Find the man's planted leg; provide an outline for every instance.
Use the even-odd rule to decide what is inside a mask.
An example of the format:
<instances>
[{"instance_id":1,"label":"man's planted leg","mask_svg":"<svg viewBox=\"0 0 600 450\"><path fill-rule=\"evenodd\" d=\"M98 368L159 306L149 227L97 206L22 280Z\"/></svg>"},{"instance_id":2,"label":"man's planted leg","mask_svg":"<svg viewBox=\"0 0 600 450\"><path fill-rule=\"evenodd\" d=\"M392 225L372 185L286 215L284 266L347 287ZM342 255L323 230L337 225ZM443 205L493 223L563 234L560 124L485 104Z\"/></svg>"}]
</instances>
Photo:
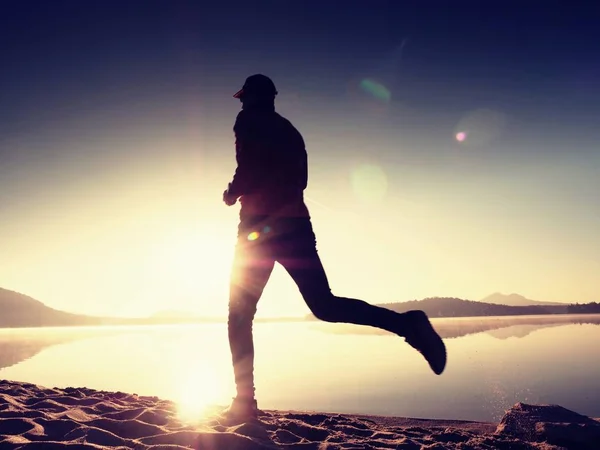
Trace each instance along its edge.
<instances>
[{"instance_id":1,"label":"man's planted leg","mask_svg":"<svg viewBox=\"0 0 600 450\"><path fill-rule=\"evenodd\" d=\"M228 326L228 333L237 393L236 397L226 413L241 419L254 417L257 411L256 407L254 381L254 352L252 326L258 302L275 264L271 259L250 253L242 253L245 249L238 249L234 261L230 285L230 292Z\"/></svg>"}]
</instances>

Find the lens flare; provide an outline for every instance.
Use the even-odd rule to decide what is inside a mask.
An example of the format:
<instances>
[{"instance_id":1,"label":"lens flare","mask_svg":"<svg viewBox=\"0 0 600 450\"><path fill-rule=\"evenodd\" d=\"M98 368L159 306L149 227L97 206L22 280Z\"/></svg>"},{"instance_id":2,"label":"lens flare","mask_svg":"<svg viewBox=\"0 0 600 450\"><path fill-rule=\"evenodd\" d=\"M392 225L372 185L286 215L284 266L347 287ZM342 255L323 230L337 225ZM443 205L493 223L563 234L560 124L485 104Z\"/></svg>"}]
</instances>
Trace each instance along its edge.
<instances>
[{"instance_id":1,"label":"lens flare","mask_svg":"<svg viewBox=\"0 0 600 450\"><path fill-rule=\"evenodd\" d=\"M388 183L386 174L380 166L372 164L365 164L354 169L351 175L351 182L355 193L360 200L367 202L379 202L385 197L388 187Z\"/></svg>"},{"instance_id":2,"label":"lens flare","mask_svg":"<svg viewBox=\"0 0 600 450\"><path fill-rule=\"evenodd\" d=\"M379 100L383 101L387 103L391 101L391 92L382 84L370 79L363 79L360 83L361 89Z\"/></svg>"},{"instance_id":3,"label":"lens flare","mask_svg":"<svg viewBox=\"0 0 600 450\"><path fill-rule=\"evenodd\" d=\"M254 241L258 239L260 235L260 233L256 231L254 231L250 233L249 234L247 238L249 241Z\"/></svg>"},{"instance_id":4,"label":"lens flare","mask_svg":"<svg viewBox=\"0 0 600 450\"><path fill-rule=\"evenodd\" d=\"M470 147L478 147L491 145L501 136L504 131L506 124L506 118L504 114L498 111L487 109L479 109L470 112L461 119L455 128L456 134L456 138L459 142L463 142Z\"/></svg>"}]
</instances>

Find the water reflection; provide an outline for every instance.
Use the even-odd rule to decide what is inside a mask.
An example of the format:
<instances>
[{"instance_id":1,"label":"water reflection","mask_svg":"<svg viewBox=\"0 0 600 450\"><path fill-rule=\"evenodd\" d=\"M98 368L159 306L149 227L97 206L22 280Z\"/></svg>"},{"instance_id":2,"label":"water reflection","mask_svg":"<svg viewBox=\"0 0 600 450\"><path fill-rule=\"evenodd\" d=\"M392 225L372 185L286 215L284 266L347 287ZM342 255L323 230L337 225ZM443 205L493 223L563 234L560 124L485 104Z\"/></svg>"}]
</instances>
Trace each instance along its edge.
<instances>
[{"instance_id":1,"label":"water reflection","mask_svg":"<svg viewBox=\"0 0 600 450\"><path fill-rule=\"evenodd\" d=\"M445 319L435 319L434 324L445 338L450 358L443 377L433 375L422 357L400 339L372 328L311 322L256 324L255 331L257 393L261 408L285 410L291 409L334 412L493 421L501 417L505 409L518 401L558 404L590 416L600 417L600 398L595 394L600 367L593 343L600 340L600 315L567 315ZM175 401L183 418L199 417L207 405L228 403L233 394L233 378L225 324L0 330L0 378L28 382L50 387L72 386L157 396Z\"/></svg>"},{"instance_id":2,"label":"water reflection","mask_svg":"<svg viewBox=\"0 0 600 450\"><path fill-rule=\"evenodd\" d=\"M45 349L54 346L61 345L81 340L126 334L145 332L148 327L135 327L127 326L121 327L105 326L92 326L88 327L74 327L8 328L0 329L0 370L20 363L34 357Z\"/></svg>"},{"instance_id":3,"label":"water reflection","mask_svg":"<svg viewBox=\"0 0 600 450\"><path fill-rule=\"evenodd\" d=\"M105 326L5 329L0 329L0 369L7 368L33 357L46 348L85 339L98 338L126 334L147 333L151 330L163 329L175 329L179 327L190 327L190 325L169 325L165 326ZM485 333L497 339L524 338L534 331L544 328L563 326L570 324L587 324L600 325L600 315L550 315L546 316L519 316L434 319L433 323L440 334L445 340L474 334ZM306 325L313 330L336 334L389 335L385 331L375 328L341 324L334 324L312 321Z\"/></svg>"},{"instance_id":4,"label":"water reflection","mask_svg":"<svg viewBox=\"0 0 600 450\"><path fill-rule=\"evenodd\" d=\"M159 397L175 401L180 418L187 421L200 417L205 409L215 403L222 404L229 396L228 388L232 386L229 351L227 344L225 324L198 324L194 325L70 327L52 328L8 329L0 330L0 378L32 383L47 387L89 387L97 390L118 391Z\"/></svg>"},{"instance_id":5,"label":"water reflection","mask_svg":"<svg viewBox=\"0 0 600 450\"><path fill-rule=\"evenodd\" d=\"M589 324L600 325L600 315L583 315L562 315L528 316L481 317L469 318L433 319L432 322L440 335L445 339L451 339L484 332L499 339L506 339L511 337L522 338L535 331L543 328L561 326L572 324ZM385 335L389 333L376 328L342 324L332 324L320 322L315 323L311 322L311 328L325 332L337 334L352 334Z\"/></svg>"},{"instance_id":6,"label":"water reflection","mask_svg":"<svg viewBox=\"0 0 600 450\"><path fill-rule=\"evenodd\" d=\"M50 341L42 338L36 339L27 339L23 341L16 340L11 336L0 336L0 369L7 368L33 357L46 347L70 341L71 339L64 337Z\"/></svg>"}]
</instances>

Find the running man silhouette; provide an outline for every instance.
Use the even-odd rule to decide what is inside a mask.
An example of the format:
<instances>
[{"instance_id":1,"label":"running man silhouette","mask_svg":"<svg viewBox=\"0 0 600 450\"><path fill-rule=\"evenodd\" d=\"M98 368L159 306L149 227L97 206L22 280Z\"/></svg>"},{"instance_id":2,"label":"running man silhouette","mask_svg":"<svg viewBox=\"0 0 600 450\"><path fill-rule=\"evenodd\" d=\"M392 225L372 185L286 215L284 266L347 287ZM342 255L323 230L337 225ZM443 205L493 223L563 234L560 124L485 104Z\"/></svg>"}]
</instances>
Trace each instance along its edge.
<instances>
[{"instance_id":1,"label":"running man silhouette","mask_svg":"<svg viewBox=\"0 0 600 450\"><path fill-rule=\"evenodd\" d=\"M232 180L223 194L223 202L230 207L240 199L241 206L237 240L231 276L229 305L228 330L237 394L224 415L243 420L255 418L258 412L254 384L254 353L252 325L259 300L276 262L282 265L294 281L311 312L320 320L365 325L380 328L405 338L406 342L422 354L436 374L442 374L446 364L446 351L443 341L433 328L423 311L410 311L402 314L355 299L339 297L332 294L327 277L317 252L315 236L303 192L307 186L308 176L307 154L302 136L290 121L275 112L276 88L271 79L259 73L247 78L243 87L233 96L241 101L242 109L237 116L234 127L237 167Z\"/></svg>"}]
</instances>

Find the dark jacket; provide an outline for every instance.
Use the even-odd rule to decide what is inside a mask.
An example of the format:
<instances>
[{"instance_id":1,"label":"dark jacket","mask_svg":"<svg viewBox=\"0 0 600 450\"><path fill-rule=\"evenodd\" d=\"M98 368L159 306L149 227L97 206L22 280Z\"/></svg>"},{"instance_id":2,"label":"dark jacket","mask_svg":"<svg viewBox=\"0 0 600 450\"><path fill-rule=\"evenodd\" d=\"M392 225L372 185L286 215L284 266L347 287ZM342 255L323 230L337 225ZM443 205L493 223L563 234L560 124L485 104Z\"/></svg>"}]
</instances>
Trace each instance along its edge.
<instances>
[{"instance_id":1,"label":"dark jacket","mask_svg":"<svg viewBox=\"0 0 600 450\"><path fill-rule=\"evenodd\" d=\"M241 110L237 117L234 127L237 167L232 181L229 186L229 194L240 198L241 206L240 217L263 216L288 217L308 217L309 213L304 203L303 192L307 185L308 176L307 155L303 138L290 121L280 115L271 108Z\"/></svg>"}]
</instances>

